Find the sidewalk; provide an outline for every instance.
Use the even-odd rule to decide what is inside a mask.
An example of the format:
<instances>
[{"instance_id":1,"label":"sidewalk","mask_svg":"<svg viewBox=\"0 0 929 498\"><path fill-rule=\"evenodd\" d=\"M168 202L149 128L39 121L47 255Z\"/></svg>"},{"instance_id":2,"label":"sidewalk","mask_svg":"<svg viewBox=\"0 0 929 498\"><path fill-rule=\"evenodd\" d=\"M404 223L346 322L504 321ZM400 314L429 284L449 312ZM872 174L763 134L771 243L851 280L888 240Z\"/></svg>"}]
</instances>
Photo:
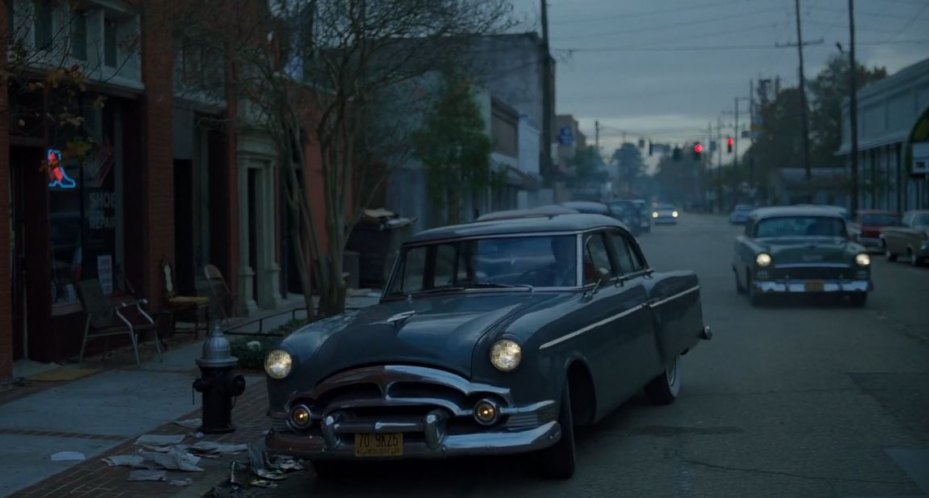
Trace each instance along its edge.
<instances>
[{"instance_id":1,"label":"sidewalk","mask_svg":"<svg viewBox=\"0 0 929 498\"><path fill-rule=\"evenodd\" d=\"M200 417L200 394L192 390L192 382L200 375L194 359L201 355L202 339L165 353L162 362L156 358L150 342L142 343L147 359L139 369L125 360L100 373L26 394L0 406L0 463L4 476L0 483L0 496L58 497L67 495L103 497L128 496L201 496L217 483L228 477L232 459L248 462L246 453L212 459L202 459L198 464L205 472L168 471L167 481L127 481L130 467L110 467L101 461L106 456L135 453L140 447L135 445L136 437L145 434L185 434L185 445L202 441L245 443L259 441L268 427L266 390L263 373L246 372L246 392L238 398L232 416L237 430L231 434L194 436L195 431L176 425L174 421ZM51 455L63 451L81 452L86 458L82 461L52 461ZM350 297L347 308L361 308L375 303L377 299L369 297ZM291 319L288 313L266 320L263 329L267 332ZM171 486L170 480L190 478L192 483L183 487ZM237 330L258 331L258 323Z\"/></svg>"}]
</instances>

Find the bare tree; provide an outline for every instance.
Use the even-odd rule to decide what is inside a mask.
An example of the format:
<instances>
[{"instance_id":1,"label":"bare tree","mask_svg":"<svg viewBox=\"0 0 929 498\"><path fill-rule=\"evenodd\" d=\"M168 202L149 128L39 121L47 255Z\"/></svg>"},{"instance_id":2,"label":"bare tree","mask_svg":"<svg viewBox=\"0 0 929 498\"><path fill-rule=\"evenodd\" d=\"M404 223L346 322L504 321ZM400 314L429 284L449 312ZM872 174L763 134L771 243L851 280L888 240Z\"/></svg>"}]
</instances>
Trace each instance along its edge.
<instances>
[{"instance_id":1,"label":"bare tree","mask_svg":"<svg viewBox=\"0 0 929 498\"><path fill-rule=\"evenodd\" d=\"M414 148L409 135L384 133L385 127L372 125L382 100L392 94L389 90L457 61L473 37L499 32L510 27L508 0L313 0L305 1L271 0L265 10L253 10L246 18L254 36L241 36L229 44L238 74L237 85L246 105L239 111L242 120L266 130L279 147L284 177L283 189L290 220L291 238L308 310L312 310L313 285L318 289L320 316L329 316L343 312L346 294L342 260L347 239L387 175L386 159L401 156ZM321 206L310 201L312 194L322 196Z\"/></svg>"}]
</instances>

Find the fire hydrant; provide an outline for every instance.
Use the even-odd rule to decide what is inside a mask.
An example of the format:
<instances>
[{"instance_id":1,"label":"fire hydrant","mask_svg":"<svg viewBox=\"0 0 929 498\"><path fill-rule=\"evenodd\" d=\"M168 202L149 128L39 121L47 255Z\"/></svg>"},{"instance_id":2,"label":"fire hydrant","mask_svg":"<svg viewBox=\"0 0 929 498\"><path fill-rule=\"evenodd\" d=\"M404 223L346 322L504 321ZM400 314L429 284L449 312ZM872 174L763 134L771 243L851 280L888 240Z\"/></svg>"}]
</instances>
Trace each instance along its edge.
<instances>
[{"instance_id":1,"label":"fire hydrant","mask_svg":"<svg viewBox=\"0 0 929 498\"><path fill-rule=\"evenodd\" d=\"M238 364L238 359L231 355L231 348L229 342L222 333L221 329L217 325L204 343L202 357L195 360L201 371L201 377L194 381L193 388L197 391L202 393L202 424L198 431L205 433L222 433L231 432L235 429L231 422L231 413L233 405L233 398L242 394L245 389L245 379L240 375L232 376L232 370Z\"/></svg>"}]
</instances>

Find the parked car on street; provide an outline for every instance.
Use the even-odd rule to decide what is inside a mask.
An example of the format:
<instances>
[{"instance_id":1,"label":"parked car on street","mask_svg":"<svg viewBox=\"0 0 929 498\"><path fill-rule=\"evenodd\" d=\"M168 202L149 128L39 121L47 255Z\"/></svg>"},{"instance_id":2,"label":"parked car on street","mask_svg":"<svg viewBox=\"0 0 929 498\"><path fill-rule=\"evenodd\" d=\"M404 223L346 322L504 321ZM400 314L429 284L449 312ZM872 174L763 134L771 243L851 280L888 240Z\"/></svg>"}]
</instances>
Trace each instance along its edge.
<instances>
[{"instance_id":1,"label":"parked car on street","mask_svg":"<svg viewBox=\"0 0 929 498\"><path fill-rule=\"evenodd\" d=\"M519 218L547 216L553 216L561 214L570 214L579 212L577 210L561 206L553 205L546 205L533 208L496 211L487 213L478 217L476 221L491 221L495 220Z\"/></svg>"},{"instance_id":2,"label":"parked car on street","mask_svg":"<svg viewBox=\"0 0 929 498\"><path fill-rule=\"evenodd\" d=\"M640 224L641 231L647 233L651 231L651 225L652 223L648 206L645 200L639 199L634 199L632 202L634 203L639 211L640 217Z\"/></svg>"},{"instance_id":3,"label":"parked car on street","mask_svg":"<svg viewBox=\"0 0 929 498\"><path fill-rule=\"evenodd\" d=\"M665 203L656 204L651 215L653 223L658 224L676 224L679 218L680 214L679 210L674 205Z\"/></svg>"},{"instance_id":4,"label":"parked car on street","mask_svg":"<svg viewBox=\"0 0 929 498\"><path fill-rule=\"evenodd\" d=\"M643 224L643 217L638 205L634 201L621 199L608 202L607 204L613 216L621 221L631 230L633 234L637 235L642 232ZM645 221L648 221L646 216Z\"/></svg>"},{"instance_id":5,"label":"parked car on street","mask_svg":"<svg viewBox=\"0 0 929 498\"><path fill-rule=\"evenodd\" d=\"M903 213L900 226L885 227L880 236L885 254L889 261L896 261L899 256L905 256L907 261L912 265L917 266L929 258L929 210L913 210Z\"/></svg>"},{"instance_id":6,"label":"parked car on street","mask_svg":"<svg viewBox=\"0 0 929 498\"><path fill-rule=\"evenodd\" d=\"M859 210L856 215L854 222L848 225L851 239L862 245L870 252L884 252L883 243L881 237L881 233L885 228L900 225L901 221L900 215L896 212L883 210Z\"/></svg>"},{"instance_id":7,"label":"parked car on street","mask_svg":"<svg viewBox=\"0 0 929 498\"><path fill-rule=\"evenodd\" d=\"M743 224L747 222L750 214L756 208L752 205L743 204L739 204L734 207L733 211L729 214L729 220L731 224Z\"/></svg>"},{"instance_id":8,"label":"parked car on street","mask_svg":"<svg viewBox=\"0 0 929 498\"><path fill-rule=\"evenodd\" d=\"M737 292L749 294L752 305L758 305L768 296L791 294L831 294L848 296L854 306L864 306L872 286L870 268L871 260L864 247L857 243L849 240L844 218L833 209L816 207L773 207L756 209L746 224L744 233L736 238L733 265Z\"/></svg>"},{"instance_id":9,"label":"parked car on street","mask_svg":"<svg viewBox=\"0 0 929 498\"><path fill-rule=\"evenodd\" d=\"M568 214L472 223L429 230L404 243L379 305L309 324L284 339L265 362L272 429L265 438L270 452L308 458L322 478L341 471L351 461L410 458L440 458L464 455L536 453L546 476L569 478L576 468L574 426L599 421L642 389L654 404L672 403L681 390L681 356L712 335L703 322L699 280L693 271L657 272L651 268L635 239L617 220L602 215Z\"/></svg>"}]
</instances>

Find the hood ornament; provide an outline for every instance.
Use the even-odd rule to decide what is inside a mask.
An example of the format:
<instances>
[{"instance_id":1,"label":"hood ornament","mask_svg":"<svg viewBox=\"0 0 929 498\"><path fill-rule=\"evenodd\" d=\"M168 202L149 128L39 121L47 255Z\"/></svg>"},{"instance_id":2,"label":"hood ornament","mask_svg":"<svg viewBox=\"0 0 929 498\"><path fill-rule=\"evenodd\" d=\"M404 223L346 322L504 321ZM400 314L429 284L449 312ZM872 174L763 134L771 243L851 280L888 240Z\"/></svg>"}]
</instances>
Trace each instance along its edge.
<instances>
[{"instance_id":1,"label":"hood ornament","mask_svg":"<svg viewBox=\"0 0 929 498\"><path fill-rule=\"evenodd\" d=\"M416 312L411 310L411 311L402 312L394 315L386 319L386 323L394 325L395 327L403 324L410 318L416 314Z\"/></svg>"}]
</instances>

